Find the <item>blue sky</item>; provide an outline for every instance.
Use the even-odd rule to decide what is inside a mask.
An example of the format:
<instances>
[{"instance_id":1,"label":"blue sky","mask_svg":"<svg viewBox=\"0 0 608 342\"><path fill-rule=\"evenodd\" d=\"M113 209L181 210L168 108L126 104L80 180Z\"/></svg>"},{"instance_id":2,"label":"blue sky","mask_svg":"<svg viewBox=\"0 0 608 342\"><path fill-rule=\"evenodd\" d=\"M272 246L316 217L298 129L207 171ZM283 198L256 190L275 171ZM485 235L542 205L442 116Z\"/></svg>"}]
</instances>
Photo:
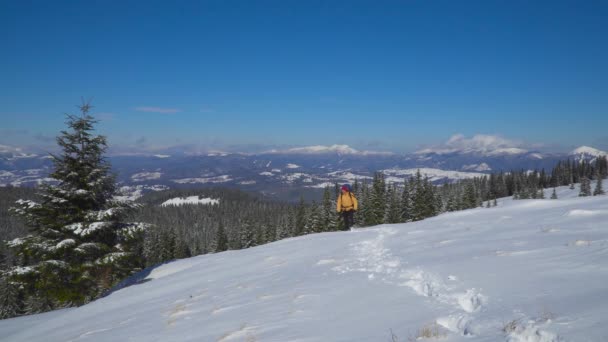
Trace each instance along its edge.
<instances>
[{"instance_id":1,"label":"blue sky","mask_svg":"<svg viewBox=\"0 0 608 342\"><path fill-rule=\"evenodd\" d=\"M175 146L205 149L264 149L270 146L292 146L346 144L359 149L405 152L447 141L452 135L495 135L521 144L557 149L586 145L608 150L608 1L177 1L0 1L0 145L48 145L64 126L64 112L74 112L81 97L93 97L100 132L108 136L112 147L144 150Z\"/></svg>"}]
</instances>

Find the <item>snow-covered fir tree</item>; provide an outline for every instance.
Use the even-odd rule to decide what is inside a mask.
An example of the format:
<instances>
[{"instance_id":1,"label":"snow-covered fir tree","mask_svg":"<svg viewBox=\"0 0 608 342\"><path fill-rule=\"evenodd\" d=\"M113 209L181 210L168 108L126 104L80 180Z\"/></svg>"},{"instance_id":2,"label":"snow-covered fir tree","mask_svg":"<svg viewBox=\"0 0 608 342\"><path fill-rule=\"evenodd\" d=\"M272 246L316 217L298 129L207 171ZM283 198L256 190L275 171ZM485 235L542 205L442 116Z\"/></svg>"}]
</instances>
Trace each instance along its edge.
<instances>
[{"instance_id":1,"label":"snow-covered fir tree","mask_svg":"<svg viewBox=\"0 0 608 342\"><path fill-rule=\"evenodd\" d=\"M550 198L552 199L556 199L558 198L557 195L556 190L557 189L553 188L552 194Z\"/></svg>"},{"instance_id":2,"label":"snow-covered fir tree","mask_svg":"<svg viewBox=\"0 0 608 342\"><path fill-rule=\"evenodd\" d=\"M20 296L17 284L8 281L8 280L0 278L0 319L4 319L14 317L20 315L23 308L22 302L19 297Z\"/></svg>"},{"instance_id":3,"label":"snow-covered fir tree","mask_svg":"<svg viewBox=\"0 0 608 342\"><path fill-rule=\"evenodd\" d=\"M325 187L323 194L322 205L321 226L324 231L333 231L338 230L338 221L335 209L336 209L336 203L334 199L332 199L332 192L329 187Z\"/></svg>"},{"instance_id":4,"label":"snow-covered fir tree","mask_svg":"<svg viewBox=\"0 0 608 342\"><path fill-rule=\"evenodd\" d=\"M603 189L602 181L602 177L599 169L598 167L596 174L596 184L595 188L593 192L593 196L602 195L606 194L605 193Z\"/></svg>"},{"instance_id":5,"label":"snow-covered fir tree","mask_svg":"<svg viewBox=\"0 0 608 342\"><path fill-rule=\"evenodd\" d=\"M401 201L400 205L401 209L401 221L399 222L407 222L411 221L411 200L410 189L409 184L407 179L403 182L403 187L401 195Z\"/></svg>"},{"instance_id":6,"label":"snow-covered fir tree","mask_svg":"<svg viewBox=\"0 0 608 342\"><path fill-rule=\"evenodd\" d=\"M584 177L581 179L579 196L583 197L587 196L591 196L591 188L590 179L586 177Z\"/></svg>"},{"instance_id":7,"label":"snow-covered fir tree","mask_svg":"<svg viewBox=\"0 0 608 342\"><path fill-rule=\"evenodd\" d=\"M19 286L31 312L41 312L52 308L83 304L97 297L117 282L143 266L141 255L141 236L146 224L124 222L126 214L132 209L131 205L113 200L116 191L114 178L110 171L110 164L103 158L107 147L105 136L94 135L94 126L97 121L89 114L91 107L85 103L80 108L82 116L67 115L68 130L62 131L57 141L63 153L53 156L54 170L51 177L59 182L55 185L47 184L40 187L40 203L29 200L18 200L12 213L24 219L29 229L29 235L7 242L18 259L17 265L5 272L4 276Z\"/></svg>"},{"instance_id":8,"label":"snow-covered fir tree","mask_svg":"<svg viewBox=\"0 0 608 342\"><path fill-rule=\"evenodd\" d=\"M400 207L401 203L401 200L396 184L394 184L388 187L387 196L387 200L388 202L386 208L384 220L385 223L401 223L401 217L402 211Z\"/></svg>"}]
</instances>

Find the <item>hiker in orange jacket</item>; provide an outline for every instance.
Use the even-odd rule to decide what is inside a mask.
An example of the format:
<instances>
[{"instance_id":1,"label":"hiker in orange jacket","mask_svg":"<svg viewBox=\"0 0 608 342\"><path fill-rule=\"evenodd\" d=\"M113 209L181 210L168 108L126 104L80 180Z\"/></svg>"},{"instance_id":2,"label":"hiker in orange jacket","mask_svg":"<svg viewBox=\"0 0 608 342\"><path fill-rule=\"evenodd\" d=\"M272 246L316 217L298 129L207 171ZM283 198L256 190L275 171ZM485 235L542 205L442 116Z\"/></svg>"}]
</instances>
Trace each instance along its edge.
<instances>
[{"instance_id":1,"label":"hiker in orange jacket","mask_svg":"<svg viewBox=\"0 0 608 342\"><path fill-rule=\"evenodd\" d=\"M349 184L344 184L341 188L341 192L337 200L337 212L340 213L344 220L344 230L349 230L354 223L354 214L358 209L358 202L356 198L352 192Z\"/></svg>"}]
</instances>

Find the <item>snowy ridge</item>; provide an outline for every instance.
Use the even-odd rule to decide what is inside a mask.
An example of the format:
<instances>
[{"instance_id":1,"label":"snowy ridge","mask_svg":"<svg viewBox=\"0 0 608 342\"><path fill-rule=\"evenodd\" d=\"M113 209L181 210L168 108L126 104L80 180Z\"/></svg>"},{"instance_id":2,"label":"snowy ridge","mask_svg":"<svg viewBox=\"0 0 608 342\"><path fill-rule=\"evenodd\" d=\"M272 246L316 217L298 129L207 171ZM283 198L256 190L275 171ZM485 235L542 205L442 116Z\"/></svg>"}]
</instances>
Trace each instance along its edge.
<instances>
[{"instance_id":1,"label":"snowy ridge","mask_svg":"<svg viewBox=\"0 0 608 342\"><path fill-rule=\"evenodd\" d=\"M277 150L275 149L267 151L261 154L319 154L336 153L340 155L392 155L395 153L389 152L367 151L359 151L347 145L334 144L330 146L319 145L300 147L292 148L284 150Z\"/></svg>"},{"instance_id":2,"label":"snowy ridge","mask_svg":"<svg viewBox=\"0 0 608 342\"><path fill-rule=\"evenodd\" d=\"M447 141L440 145L419 150L414 153L418 155L433 154L450 154L454 153L469 154L478 154L488 156L511 155L519 155L528 153L527 149L520 148L521 143L507 139L498 136L478 134L469 139L461 134L455 134Z\"/></svg>"},{"instance_id":3,"label":"snowy ridge","mask_svg":"<svg viewBox=\"0 0 608 342\"><path fill-rule=\"evenodd\" d=\"M160 178L162 174L161 172L140 172L142 173L137 173L132 175L131 178L133 181L138 182L149 180L155 180L160 179Z\"/></svg>"},{"instance_id":4,"label":"snowy ridge","mask_svg":"<svg viewBox=\"0 0 608 342\"><path fill-rule=\"evenodd\" d=\"M419 170L422 177L428 176L431 181L435 181L445 179L458 180L484 176L486 174L482 173L468 172L443 170L431 168L403 169L398 169L394 168L381 171L388 176L397 176L402 178L391 179L390 177L387 181L392 182L401 182L405 179L410 177L414 177Z\"/></svg>"},{"instance_id":5,"label":"snowy ridge","mask_svg":"<svg viewBox=\"0 0 608 342\"><path fill-rule=\"evenodd\" d=\"M184 198L173 198L162 203L161 206L177 206L187 204L192 204L215 205L219 204L219 200L210 198L201 198L198 196L191 196Z\"/></svg>"},{"instance_id":6,"label":"snowy ridge","mask_svg":"<svg viewBox=\"0 0 608 342\"><path fill-rule=\"evenodd\" d=\"M604 341L608 335L608 298L606 294L608 246L608 196L578 198L578 189L557 188L558 200L522 200L500 199L496 208L481 208L449 213L415 223L384 225L347 232L334 232L302 236L244 250L205 255L173 262L143 272L138 283L82 307L0 321L0 335L8 341L248 341L390 341L390 330L402 341L416 340L422 328L432 326L443 341L517 342Z\"/></svg>"}]
</instances>

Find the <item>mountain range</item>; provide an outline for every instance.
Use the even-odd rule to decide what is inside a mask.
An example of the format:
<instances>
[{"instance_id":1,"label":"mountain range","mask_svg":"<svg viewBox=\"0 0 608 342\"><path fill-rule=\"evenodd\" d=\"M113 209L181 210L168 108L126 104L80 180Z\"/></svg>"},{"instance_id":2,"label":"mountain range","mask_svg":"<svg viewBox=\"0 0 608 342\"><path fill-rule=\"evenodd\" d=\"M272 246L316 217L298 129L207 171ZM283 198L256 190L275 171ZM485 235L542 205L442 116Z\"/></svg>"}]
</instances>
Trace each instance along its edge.
<instances>
[{"instance_id":1,"label":"mountain range","mask_svg":"<svg viewBox=\"0 0 608 342\"><path fill-rule=\"evenodd\" d=\"M458 148L429 148L405 155L387 152L360 151L345 145L313 146L279 150L270 150L258 153L235 153L219 152L194 154L180 153L158 153L127 155L113 155L108 158L113 167L124 195L131 196L147 191L174 188L220 186L238 187L244 190L260 192L271 197L294 200L302 195L309 200L318 197L319 191L325 187L340 183L370 180L376 171L384 172L388 183L400 182L416 173L418 169L436 183L474 177L493 172L516 170L550 169L560 160L592 161L606 152L590 147L582 146L568 153L545 153L513 147L462 146ZM51 180L48 176L52 169L52 158L48 155L27 153L21 148L0 145L0 186L30 186Z\"/></svg>"}]
</instances>

